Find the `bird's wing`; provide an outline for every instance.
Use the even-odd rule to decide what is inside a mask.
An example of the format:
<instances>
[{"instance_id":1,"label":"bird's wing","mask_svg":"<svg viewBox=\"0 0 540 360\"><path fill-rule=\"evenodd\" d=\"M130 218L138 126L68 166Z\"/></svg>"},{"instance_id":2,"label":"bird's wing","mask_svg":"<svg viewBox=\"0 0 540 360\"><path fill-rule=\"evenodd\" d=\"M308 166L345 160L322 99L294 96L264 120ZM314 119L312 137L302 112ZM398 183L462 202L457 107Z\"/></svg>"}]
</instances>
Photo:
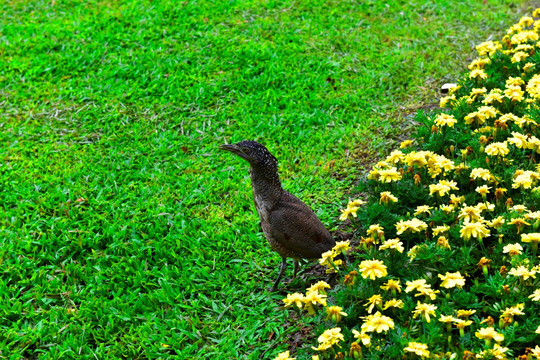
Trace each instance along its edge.
<instances>
[{"instance_id":1,"label":"bird's wing","mask_svg":"<svg viewBox=\"0 0 540 360\"><path fill-rule=\"evenodd\" d=\"M281 244L281 245L302 257L311 259L320 257L322 253L331 249L336 244L331 235L311 209L296 197L285 191L280 200L272 210L269 215L270 226L273 239Z\"/></svg>"}]
</instances>

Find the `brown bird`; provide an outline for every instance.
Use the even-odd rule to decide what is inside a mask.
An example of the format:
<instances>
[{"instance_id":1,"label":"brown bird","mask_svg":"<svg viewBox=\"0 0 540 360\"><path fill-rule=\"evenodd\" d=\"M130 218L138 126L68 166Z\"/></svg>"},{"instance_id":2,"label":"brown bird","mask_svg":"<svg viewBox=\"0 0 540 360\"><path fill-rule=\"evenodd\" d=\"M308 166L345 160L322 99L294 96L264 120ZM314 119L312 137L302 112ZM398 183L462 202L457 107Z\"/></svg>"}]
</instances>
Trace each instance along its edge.
<instances>
[{"instance_id":1,"label":"brown bird","mask_svg":"<svg viewBox=\"0 0 540 360\"><path fill-rule=\"evenodd\" d=\"M220 149L231 152L249 162L251 179L255 206L260 218L262 228L265 236L273 250L277 251L282 258L282 262L279 274L270 291L275 291L282 277L287 265L287 258L294 258L294 278L296 275L299 258L314 259L320 258L321 254L335 247L335 241L313 211L299 199L282 188L277 169L277 159L268 151L266 147L255 141L242 141L236 144L220 146Z\"/></svg>"}]
</instances>

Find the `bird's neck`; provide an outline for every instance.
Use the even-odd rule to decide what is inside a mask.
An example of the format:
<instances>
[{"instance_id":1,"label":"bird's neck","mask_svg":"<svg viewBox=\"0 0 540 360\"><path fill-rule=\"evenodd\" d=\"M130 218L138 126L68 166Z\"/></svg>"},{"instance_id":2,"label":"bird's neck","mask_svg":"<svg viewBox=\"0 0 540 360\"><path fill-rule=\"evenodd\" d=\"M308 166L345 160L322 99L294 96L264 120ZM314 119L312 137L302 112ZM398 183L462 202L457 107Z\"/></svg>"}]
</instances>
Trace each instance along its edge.
<instances>
[{"instance_id":1,"label":"bird's neck","mask_svg":"<svg viewBox=\"0 0 540 360\"><path fill-rule=\"evenodd\" d=\"M279 200L283 192L283 189L277 171L267 171L269 170L251 166L250 173L254 195L266 203L267 206L271 206Z\"/></svg>"}]
</instances>

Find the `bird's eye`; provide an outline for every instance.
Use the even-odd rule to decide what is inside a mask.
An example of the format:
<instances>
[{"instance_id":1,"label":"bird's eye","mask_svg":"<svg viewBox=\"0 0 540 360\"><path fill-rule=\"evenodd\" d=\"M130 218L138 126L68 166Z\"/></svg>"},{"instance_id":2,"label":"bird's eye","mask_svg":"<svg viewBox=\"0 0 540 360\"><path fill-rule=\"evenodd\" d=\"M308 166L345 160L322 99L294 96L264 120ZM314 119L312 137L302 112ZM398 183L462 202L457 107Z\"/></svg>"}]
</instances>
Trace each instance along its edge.
<instances>
[{"instance_id":1,"label":"bird's eye","mask_svg":"<svg viewBox=\"0 0 540 360\"><path fill-rule=\"evenodd\" d=\"M243 153L247 153L248 151L248 149L244 147L242 147L241 150Z\"/></svg>"}]
</instances>

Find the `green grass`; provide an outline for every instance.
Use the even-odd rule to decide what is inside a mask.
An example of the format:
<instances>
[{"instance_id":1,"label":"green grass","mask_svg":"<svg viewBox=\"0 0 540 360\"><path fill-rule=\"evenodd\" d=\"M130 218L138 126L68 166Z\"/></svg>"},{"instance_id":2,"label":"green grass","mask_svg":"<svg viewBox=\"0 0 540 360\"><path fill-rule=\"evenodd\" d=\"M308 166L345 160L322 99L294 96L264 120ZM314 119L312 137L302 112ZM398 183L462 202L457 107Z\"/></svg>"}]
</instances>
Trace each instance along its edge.
<instances>
[{"instance_id":1,"label":"green grass","mask_svg":"<svg viewBox=\"0 0 540 360\"><path fill-rule=\"evenodd\" d=\"M219 144L253 138L266 144L279 160L283 185L314 208L328 228L338 227L338 213L364 166L391 147L410 125L404 116L427 103L436 103L436 91L442 83L456 78L472 53L472 45L500 34L530 8L522 2L497 1L464 3L457 1L361 2L331 1L83 2L69 1L3 2L0 31L0 196L0 355L4 358L228 358L267 358L286 348L285 339L296 327L284 327L285 313L278 308L283 295L266 292L277 273L279 257L270 251L261 233L252 201L246 164L216 149ZM302 278L289 285L287 290L303 288Z\"/></svg>"}]
</instances>

